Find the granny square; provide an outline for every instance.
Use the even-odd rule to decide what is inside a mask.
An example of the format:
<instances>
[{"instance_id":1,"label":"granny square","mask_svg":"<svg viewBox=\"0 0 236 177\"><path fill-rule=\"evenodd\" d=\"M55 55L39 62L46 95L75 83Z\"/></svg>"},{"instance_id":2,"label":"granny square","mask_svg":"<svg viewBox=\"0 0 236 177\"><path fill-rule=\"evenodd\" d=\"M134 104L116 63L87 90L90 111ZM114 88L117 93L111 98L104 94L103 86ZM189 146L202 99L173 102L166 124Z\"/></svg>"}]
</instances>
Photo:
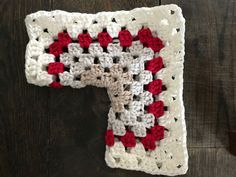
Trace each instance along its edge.
<instances>
[{"instance_id":1,"label":"granny square","mask_svg":"<svg viewBox=\"0 0 236 177\"><path fill-rule=\"evenodd\" d=\"M81 88L89 85L106 88L111 104L107 119L108 125L104 137L104 142L106 146L105 161L109 167L143 171L150 174L177 175L186 173L188 166L188 157L186 143L186 130L182 97L183 81L184 43L185 23L181 9L177 6L172 4L148 8L137 8L130 11L102 12L95 14L73 13L57 10L49 12L45 11L40 11L26 16L25 22L30 41L27 45L25 59L25 72L28 83L56 88L61 88L65 86L70 86L74 88Z\"/></svg>"}]
</instances>

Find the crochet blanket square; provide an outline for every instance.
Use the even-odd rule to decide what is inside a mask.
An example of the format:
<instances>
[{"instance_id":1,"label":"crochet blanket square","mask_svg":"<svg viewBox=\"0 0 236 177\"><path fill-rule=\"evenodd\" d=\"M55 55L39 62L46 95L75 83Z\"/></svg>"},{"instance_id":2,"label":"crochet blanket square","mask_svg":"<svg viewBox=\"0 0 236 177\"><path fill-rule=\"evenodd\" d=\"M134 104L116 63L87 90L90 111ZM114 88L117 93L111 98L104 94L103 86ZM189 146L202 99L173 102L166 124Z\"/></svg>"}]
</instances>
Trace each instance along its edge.
<instances>
[{"instance_id":1,"label":"crochet blanket square","mask_svg":"<svg viewBox=\"0 0 236 177\"><path fill-rule=\"evenodd\" d=\"M56 88L61 88L65 86L70 86L74 88L81 88L89 85L106 88L111 104L107 119L108 125L104 137L104 142L106 147L105 160L109 167L143 171L150 174L177 175L186 173L188 166L188 156L186 144L186 130L182 97L183 81L184 44L185 22L181 8L173 4L148 8L137 8L130 11L100 12L96 14L72 13L59 10L51 11L40 11L27 15L25 19L29 40L26 48L25 61L25 72L28 83Z\"/></svg>"}]
</instances>

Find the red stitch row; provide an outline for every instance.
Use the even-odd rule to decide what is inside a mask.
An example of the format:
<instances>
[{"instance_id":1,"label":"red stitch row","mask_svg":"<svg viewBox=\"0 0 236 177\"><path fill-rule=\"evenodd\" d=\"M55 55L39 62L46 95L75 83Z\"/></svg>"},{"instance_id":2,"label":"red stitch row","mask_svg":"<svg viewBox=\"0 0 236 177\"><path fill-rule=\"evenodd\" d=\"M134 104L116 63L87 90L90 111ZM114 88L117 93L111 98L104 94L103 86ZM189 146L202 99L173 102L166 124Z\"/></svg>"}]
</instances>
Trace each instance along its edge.
<instances>
[{"instance_id":1,"label":"red stitch row","mask_svg":"<svg viewBox=\"0 0 236 177\"><path fill-rule=\"evenodd\" d=\"M119 32L118 36L120 43L120 45L124 47L128 47L132 45L132 41L138 37L140 41L144 46L149 47L155 52L159 52L164 46L163 42L157 37L153 37L151 32L149 28L145 28L138 31L138 36L133 38L133 37L130 32L126 29ZM58 33L58 41L56 41L49 46L49 53L53 54L55 57L59 57L59 55L63 53L63 48L69 46L67 45L73 41L67 32L60 32L62 33ZM82 33L78 35L78 39L79 43L82 48L88 48L92 42L92 38L89 33ZM111 37L108 32L100 32L97 37L99 42L102 47L107 47L110 42L111 44L113 40Z\"/></svg>"},{"instance_id":2,"label":"red stitch row","mask_svg":"<svg viewBox=\"0 0 236 177\"><path fill-rule=\"evenodd\" d=\"M163 61L161 57L156 57L158 58L155 58L146 62L145 65L145 69L151 71L153 75L155 74L163 68ZM161 101L157 101L147 106L146 111L149 113L151 113L157 118L161 117L164 113L164 103ZM154 95L157 95L161 93L162 91L162 80L158 79L151 82L147 85L146 84L145 89Z\"/></svg>"},{"instance_id":3,"label":"red stitch row","mask_svg":"<svg viewBox=\"0 0 236 177\"><path fill-rule=\"evenodd\" d=\"M155 142L158 141L162 140L164 137L164 127L159 125L156 125L150 129L150 132L147 132L147 135L145 137L139 138L145 149L153 150L157 147L156 146ZM136 139L133 132L129 130L128 130L124 136L118 136L119 139L125 147L135 147L136 143ZM115 137L112 130L110 130L110 129L106 131L105 136L105 144L110 147L114 145L115 140L114 139Z\"/></svg>"},{"instance_id":4,"label":"red stitch row","mask_svg":"<svg viewBox=\"0 0 236 177\"><path fill-rule=\"evenodd\" d=\"M146 149L153 150L157 147L155 142L160 140L164 138L164 127L159 125L154 125L147 133L146 137L142 138L141 137L141 142ZM155 52L159 52L164 46L163 42L157 37L153 37L150 28L146 28L144 29L139 30L138 35L140 41L144 46L149 47ZM161 117L164 113L164 103L161 101L156 101L151 104L147 106L146 111L149 113L151 113L157 118ZM146 62L145 65L145 69L151 71L153 75L155 74L163 68L163 61L161 57L158 57L153 59ZM158 79L151 81L147 86L146 84L145 89L154 95L159 95L162 91L162 80Z\"/></svg>"}]
</instances>

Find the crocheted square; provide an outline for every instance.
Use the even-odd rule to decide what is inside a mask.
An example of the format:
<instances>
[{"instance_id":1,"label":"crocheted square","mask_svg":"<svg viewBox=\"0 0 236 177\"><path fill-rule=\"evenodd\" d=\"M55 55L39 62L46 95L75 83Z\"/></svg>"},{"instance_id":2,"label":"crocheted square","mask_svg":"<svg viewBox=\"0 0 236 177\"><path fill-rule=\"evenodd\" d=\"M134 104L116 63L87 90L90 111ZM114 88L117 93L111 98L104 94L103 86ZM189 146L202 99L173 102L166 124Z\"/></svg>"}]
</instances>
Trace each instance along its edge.
<instances>
[{"instance_id":1,"label":"crocheted square","mask_svg":"<svg viewBox=\"0 0 236 177\"><path fill-rule=\"evenodd\" d=\"M174 4L149 8L138 8L130 11L102 12L95 14L69 13L57 10L51 12L41 11L28 15L25 20L30 40L26 49L25 73L28 82L40 86L60 87L69 86L76 88L81 88L89 85L106 88L111 102L111 107L108 114L108 124L104 139L106 144L105 161L109 167L143 171L151 174L176 175L186 173L188 157L186 145L186 131L184 115L184 108L182 99L183 79L184 43L185 22L180 8Z\"/></svg>"}]
</instances>

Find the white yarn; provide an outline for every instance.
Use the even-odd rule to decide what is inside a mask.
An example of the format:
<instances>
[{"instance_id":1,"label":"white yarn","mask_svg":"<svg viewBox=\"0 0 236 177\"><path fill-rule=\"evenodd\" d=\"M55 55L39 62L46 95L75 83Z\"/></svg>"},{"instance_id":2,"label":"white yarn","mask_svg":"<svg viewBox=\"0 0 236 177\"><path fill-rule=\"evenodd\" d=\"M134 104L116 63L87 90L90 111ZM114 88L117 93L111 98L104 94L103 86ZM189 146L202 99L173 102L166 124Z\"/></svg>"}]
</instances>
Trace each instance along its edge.
<instances>
[{"instance_id":1,"label":"white yarn","mask_svg":"<svg viewBox=\"0 0 236 177\"><path fill-rule=\"evenodd\" d=\"M142 143L138 139L135 147L126 149L122 143L116 138L114 146L106 146L105 159L107 165L113 168L119 168L143 171L150 174L173 175L177 175L186 173L188 166L188 157L186 145L186 131L184 115L184 108L182 99L183 79L184 45L185 19L183 18L181 9L174 4L149 8L138 8L130 11L102 12L95 14L89 14L73 13L57 10L49 12L41 11L28 15L25 20L28 34L30 39L26 49L25 73L28 82L40 86L47 86L57 79L54 76L47 73L47 67L49 63L55 62L55 56L44 52L57 37L57 34L65 29L73 40L77 40L77 37L85 28L93 39L97 38L97 35L105 28L111 37L116 39L108 45L106 54L98 42L91 43L88 49L88 53L84 53L79 43L70 43L68 46L68 53L64 53L60 55L60 62L71 70L59 74L60 84L76 88L80 88L90 85L107 88L108 95L111 100L111 107L108 114L108 128L113 130L114 135L119 136L124 136L126 132L126 126L133 131L135 136L141 138L146 136L146 128L152 128L157 120L160 125L169 130L165 132L165 138L157 142L157 148L152 151L146 151ZM154 36L157 36L164 41L165 46L160 52L154 53L152 49L145 47L138 41L133 41L131 46L123 50L117 38L122 26L127 28L132 35L136 35L142 26L150 28ZM155 74L154 79L161 79L167 90L162 92L154 98L150 92L144 90L144 86L153 80L151 71L145 70L145 62L159 56L162 56L165 67ZM168 109L163 116L156 120L154 115L145 111L144 107L158 100L162 100ZM95 57L98 62L95 65ZM46 28L48 33L43 32ZM115 22L111 21L115 18Z\"/></svg>"},{"instance_id":2,"label":"white yarn","mask_svg":"<svg viewBox=\"0 0 236 177\"><path fill-rule=\"evenodd\" d=\"M75 43L70 43L68 46L68 50L71 55L75 57L78 57L82 54L83 50L80 46L79 44ZM93 53L91 52L90 52L91 54Z\"/></svg>"}]
</instances>

